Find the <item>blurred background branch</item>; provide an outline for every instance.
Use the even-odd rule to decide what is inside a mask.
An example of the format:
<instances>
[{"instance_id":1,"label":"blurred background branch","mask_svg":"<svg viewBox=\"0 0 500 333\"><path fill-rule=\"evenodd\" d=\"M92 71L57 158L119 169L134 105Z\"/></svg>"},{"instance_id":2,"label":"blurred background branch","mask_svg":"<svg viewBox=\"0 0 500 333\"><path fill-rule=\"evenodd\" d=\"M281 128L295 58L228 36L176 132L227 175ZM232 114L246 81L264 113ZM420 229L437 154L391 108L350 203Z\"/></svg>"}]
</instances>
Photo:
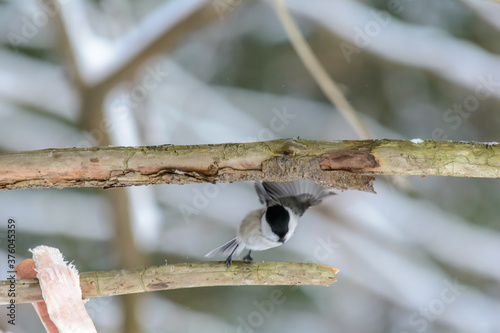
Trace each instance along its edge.
<instances>
[{"instance_id":1,"label":"blurred background branch","mask_svg":"<svg viewBox=\"0 0 500 333\"><path fill-rule=\"evenodd\" d=\"M335 105L339 111L353 129L354 129L361 139L373 139L373 136L368 128L357 112L347 100L340 88L323 67L307 43L293 18L288 11L283 0L273 0L274 7L283 26L295 50L310 74L318 84L323 92L333 105Z\"/></svg>"}]
</instances>

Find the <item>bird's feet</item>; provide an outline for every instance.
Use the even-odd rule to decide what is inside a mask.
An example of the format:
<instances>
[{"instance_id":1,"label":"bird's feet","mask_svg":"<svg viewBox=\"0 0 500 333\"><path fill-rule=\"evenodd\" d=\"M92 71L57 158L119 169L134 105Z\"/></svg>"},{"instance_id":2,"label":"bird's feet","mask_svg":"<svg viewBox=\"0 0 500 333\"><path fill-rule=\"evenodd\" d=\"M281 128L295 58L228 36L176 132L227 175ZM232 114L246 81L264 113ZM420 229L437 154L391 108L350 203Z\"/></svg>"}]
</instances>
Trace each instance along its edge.
<instances>
[{"instance_id":1,"label":"bird's feet","mask_svg":"<svg viewBox=\"0 0 500 333\"><path fill-rule=\"evenodd\" d=\"M228 270L229 268L232 264L232 254L228 256L225 261L227 268Z\"/></svg>"},{"instance_id":2,"label":"bird's feet","mask_svg":"<svg viewBox=\"0 0 500 333\"><path fill-rule=\"evenodd\" d=\"M243 259L246 263L251 263L253 262L253 258L251 256L251 249L248 253Z\"/></svg>"}]
</instances>

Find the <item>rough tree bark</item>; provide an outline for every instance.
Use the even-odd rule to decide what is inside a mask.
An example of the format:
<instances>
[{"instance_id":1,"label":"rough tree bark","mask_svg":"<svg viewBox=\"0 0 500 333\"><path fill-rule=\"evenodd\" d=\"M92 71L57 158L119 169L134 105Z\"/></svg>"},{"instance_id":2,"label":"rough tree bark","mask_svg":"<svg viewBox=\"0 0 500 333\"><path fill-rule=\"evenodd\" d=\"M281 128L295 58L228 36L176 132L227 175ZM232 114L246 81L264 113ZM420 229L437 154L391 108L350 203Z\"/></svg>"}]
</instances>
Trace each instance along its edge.
<instances>
[{"instance_id":1,"label":"rough tree bark","mask_svg":"<svg viewBox=\"0 0 500 333\"><path fill-rule=\"evenodd\" d=\"M133 147L113 147L50 149L0 154L0 189L87 187L99 187L108 188L126 186L170 183L174 184L263 180L270 181L292 181L300 178L311 179L323 185L343 189L355 189L373 192L371 175L433 175L467 177L499 178L500 174L500 145L495 143L432 141L415 142L400 140L324 141L310 141L298 139L284 139L264 142L180 146L172 145Z\"/></svg>"}]
</instances>

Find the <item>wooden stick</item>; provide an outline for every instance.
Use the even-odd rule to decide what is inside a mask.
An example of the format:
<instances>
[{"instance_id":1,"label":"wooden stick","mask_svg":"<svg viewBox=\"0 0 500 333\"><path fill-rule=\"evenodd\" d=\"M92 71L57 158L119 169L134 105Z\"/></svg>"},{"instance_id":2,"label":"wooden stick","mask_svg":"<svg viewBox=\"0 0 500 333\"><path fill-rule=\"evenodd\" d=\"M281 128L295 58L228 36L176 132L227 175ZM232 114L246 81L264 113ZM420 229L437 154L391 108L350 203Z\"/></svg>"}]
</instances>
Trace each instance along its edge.
<instances>
[{"instance_id":1,"label":"wooden stick","mask_svg":"<svg viewBox=\"0 0 500 333\"><path fill-rule=\"evenodd\" d=\"M311 285L328 286L337 280L333 277L339 270L329 266L306 263L280 262L264 262L248 264L240 261L234 261L231 267L227 269L224 262L210 262L156 266L145 268L109 271L85 272L80 274L80 283L83 299L162 290L215 286L266 285ZM9 280L0 282L0 304L9 304L12 297L8 297L9 289L15 288L15 303L29 303L43 301L42 293L37 279L24 279L15 281L15 287Z\"/></svg>"},{"instance_id":2,"label":"wooden stick","mask_svg":"<svg viewBox=\"0 0 500 333\"><path fill-rule=\"evenodd\" d=\"M491 178L500 178L500 145L495 143L434 141L374 140L346 141L311 141L296 139L283 139L264 142L179 146L170 145L137 147L114 147L54 149L0 154L0 189L13 189L43 187L63 188L68 187L114 187L168 183L179 184L207 182L225 182L261 180L286 182L302 178L311 179L322 185L344 189L355 189L373 192L372 177L363 176L369 174L404 175L432 175Z\"/></svg>"}]
</instances>

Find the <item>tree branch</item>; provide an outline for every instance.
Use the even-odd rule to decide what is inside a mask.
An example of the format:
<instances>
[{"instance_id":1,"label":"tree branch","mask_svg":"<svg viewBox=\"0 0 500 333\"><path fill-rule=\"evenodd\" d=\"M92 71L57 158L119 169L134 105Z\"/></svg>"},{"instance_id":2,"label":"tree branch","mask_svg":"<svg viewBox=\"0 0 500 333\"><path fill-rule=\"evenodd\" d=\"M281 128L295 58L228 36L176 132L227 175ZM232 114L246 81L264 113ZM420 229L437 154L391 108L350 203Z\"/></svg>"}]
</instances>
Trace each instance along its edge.
<instances>
[{"instance_id":1,"label":"tree branch","mask_svg":"<svg viewBox=\"0 0 500 333\"><path fill-rule=\"evenodd\" d=\"M144 292L188 288L216 286L263 285L313 285L328 286L336 281L335 276L339 269L328 266L306 263L276 262L266 262L249 264L236 260L228 270L223 262L210 262L156 266L146 268L110 271L88 272L80 273L80 284L83 299ZM37 279L22 279L15 282L16 303L30 303L43 301L42 293ZM12 298L8 296L9 290L13 288L10 281L0 281L0 304L8 304Z\"/></svg>"},{"instance_id":2,"label":"tree branch","mask_svg":"<svg viewBox=\"0 0 500 333\"><path fill-rule=\"evenodd\" d=\"M270 181L292 181L300 178L311 179L323 185L343 189L355 189L373 192L372 178L366 174L405 175L433 175L467 177L500 178L500 145L495 143L432 141L417 142L398 140L327 141L311 141L296 139L282 139L264 142L181 146L168 145L158 146L49 149L32 151L0 154L0 189L13 189L43 187L102 187L107 188L114 187L168 183L179 184L207 182L225 182L261 180Z\"/></svg>"}]
</instances>

